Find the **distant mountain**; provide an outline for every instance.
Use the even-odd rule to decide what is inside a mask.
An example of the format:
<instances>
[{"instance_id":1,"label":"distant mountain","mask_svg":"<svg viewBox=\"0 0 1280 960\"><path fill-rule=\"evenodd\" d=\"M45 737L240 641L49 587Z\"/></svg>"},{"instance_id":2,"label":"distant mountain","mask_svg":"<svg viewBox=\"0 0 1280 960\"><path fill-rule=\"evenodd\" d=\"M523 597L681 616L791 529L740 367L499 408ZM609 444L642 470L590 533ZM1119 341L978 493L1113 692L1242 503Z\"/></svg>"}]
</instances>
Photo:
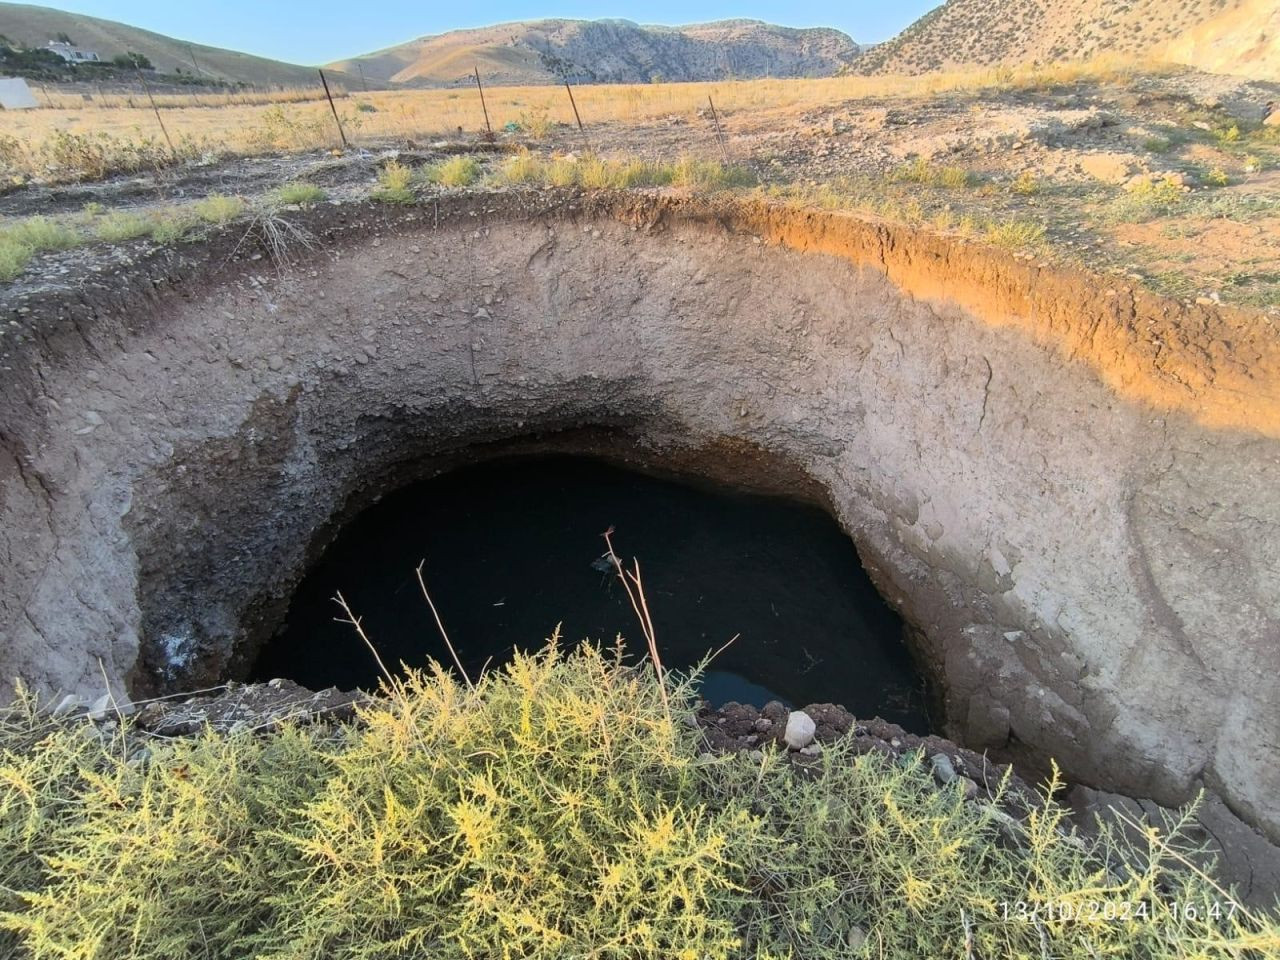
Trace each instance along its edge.
<instances>
[{"instance_id":1,"label":"distant mountain","mask_svg":"<svg viewBox=\"0 0 1280 960\"><path fill-rule=\"evenodd\" d=\"M857 58L859 46L841 31L825 28L792 29L752 20L731 20L677 27L645 26L622 20L545 20L511 23L428 36L370 54L336 62L330 66L353 74L360 70L371 81L422 86L462 84L477 65L488 82L496 84L540 84L558 82L563 76L578 82L639 83L737 78L831 76Z\"/></svg>"},{"instance_id":2,"label":"distant mountain","mask_svg":"<svg viewBox=\"0 0 1280 960\"><path fill-rule=\"evenodd\" d=\"M101 59L109 61L116 55L134 52L145 56L159 73L171 74L180 71L214 80L262 86L315 86L318 80L315 68L291 64L176 39L113 21L26 4L0 3L0 34L10 42L32 47L45 47L48 42L67 36L75 47L98 54ZM209 9L209 16L218 15L215 5Z\"/></svg>"},{"instance_id":3,"label":"distant mountain","mask_svg":"<svg viewBox=\"0 0 1280 960\"><path fill-rule=\"evenodd\" d=\"M1273 0L1008 0L948 0L889 41L867 50L850 68L852 73L914 74L981 66L1014 65L1083 59L1103 54L1178 60L1211 70L1262 74L1280 59L1280 4ZM1205 49L1213 51L1213 62L1199 62L1194 58ZM1246 68L1241 70L1240 54L1252 50Z\"/></svg>"}]
</instances>

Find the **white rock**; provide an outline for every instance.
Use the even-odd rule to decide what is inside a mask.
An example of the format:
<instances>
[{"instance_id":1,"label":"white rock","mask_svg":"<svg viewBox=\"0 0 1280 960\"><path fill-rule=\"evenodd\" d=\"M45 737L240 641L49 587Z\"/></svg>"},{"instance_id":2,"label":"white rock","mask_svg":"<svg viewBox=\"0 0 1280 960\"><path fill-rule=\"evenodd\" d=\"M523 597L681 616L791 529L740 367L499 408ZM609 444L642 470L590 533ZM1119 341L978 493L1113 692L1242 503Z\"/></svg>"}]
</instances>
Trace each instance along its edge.
<instances>
[{"instance_id":1,"label":"white rock","mask_svg":"<svg viewBox=\"0 0 1280 960\"><path fill-rule=\"evenodd\" d=\"M137 707L126 699L113 700L109 694L105 694L92 703L89 709L89 719L98 722L104 721L110 718L130 716L137 712Z\"/></svg>"},{"instance_id":2,"label":"white rock","mask_svg":"<svg viewBox=\"0 0 1280 960\"><path fill-rule=\"evenodd\" d=\"M93 702L89 709L89 718L94 721L102 721L112 714L111 703L111 699L109 695L105 694Z\"/></svg>"},{"instance_id":3,"label":"white rock","mask_svg":"<svg viewBox=\"0 0 1280 960\"><path fill-rule=\"evenodd\" d=\"M73 694L69 694L61 699L53 709L52 716L58 718L67 716L83 711L87 704L83 698Z\"/></svg>"},{"instance_id":4,"label":"white rock","mask_svg":"<svg viewBox=\"0 0 1280 960\"><path fill-rule=\"evenodd\" d=\"M790 749L799 750L809 745L813 741L816 729L815 721L803 711L793 711L789 714L784 733L784 739Z\"/></svg>"}]
</instances>

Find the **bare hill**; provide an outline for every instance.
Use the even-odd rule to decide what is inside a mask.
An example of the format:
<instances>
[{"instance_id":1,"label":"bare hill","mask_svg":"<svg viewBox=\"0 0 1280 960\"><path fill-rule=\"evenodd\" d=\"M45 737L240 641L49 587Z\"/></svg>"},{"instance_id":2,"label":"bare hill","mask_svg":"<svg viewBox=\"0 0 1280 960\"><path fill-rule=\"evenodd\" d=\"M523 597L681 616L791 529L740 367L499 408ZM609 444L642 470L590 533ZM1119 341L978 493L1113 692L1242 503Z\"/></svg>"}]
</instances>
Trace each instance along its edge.
<instances>
[{"instance_id":1,"label":"bare hill","mask_svg":"<svg viewBox=\"0 0 1280 960\"><path fill-rule=\"evenodd\" d=\"M563 75L580 82L646 83L656 79L676 81L773 76L793 77L833 75L857 57L859 46L841 31L825 28L795 29L749 20L732 20L678 27L644 26L621 20L545 20L511 23L423 37L382 51L334 63L332 67L353 73L360 69L372 81L420 85L447 85L464 81L476 65L492 84L534 84L557 82Z\"/></svg>"},{"instance_id":2,"label":"bare hill","mask_svg":"<svg viewBox=\"0 0 1280 960\"><path fill-rule=\"evenodd\" d=\"M1175 61L1190 64L1211 72L1233 73L1260 79L1280 80L1280 5L1274 0L1246 0L1230 5L1223 13L1174 41L1169 48L1169 57Z\"/></svg>"},{"instance_id":3,"label":"bare hill","mask_svg":"<svg viewBox=\"0 0 1280 960\"><path fill-rule=\"evenodd\" d=\"M313 86L318 80L315 69L181 40L113 21L26 4L0 3L0 34L12 42L31 47L41 47L65 34L77 47L96 52L105 60L129 52L143 54L160 73L175 73L179 68L185 73L196 73L191 54L199 67L199 75L210 79L261 86Z\"/></svg>"},{"instance_id":4,"label":"bare hill","mask_svg":"<svg viewBox=\"0 0 1280 960\"><path fill-rule=\"evenodd\" d=\"M940 70L1085 59L1102 54L1158 58L1175 57L1180 45L1195 47L1197 39L1214 29L1218 63L1209 69L1229 70L1235 63L1235 48L1248 45L1276 49L1276 0L984 0L948 0L889 41L865 52L850 68L857 73L917 74ZM1268 19L1271 24L1271 38L1257 36ZM1255 56L1256 62L1265 62L1266 56Z\"/></svg>"}]
</instances>

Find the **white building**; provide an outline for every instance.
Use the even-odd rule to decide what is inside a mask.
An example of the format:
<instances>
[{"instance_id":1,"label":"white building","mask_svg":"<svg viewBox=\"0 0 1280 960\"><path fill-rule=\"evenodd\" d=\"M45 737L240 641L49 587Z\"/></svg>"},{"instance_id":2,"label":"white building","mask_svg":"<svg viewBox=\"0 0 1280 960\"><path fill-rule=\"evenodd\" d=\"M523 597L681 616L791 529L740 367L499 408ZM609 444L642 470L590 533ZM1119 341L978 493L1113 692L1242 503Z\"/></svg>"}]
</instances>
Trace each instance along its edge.
<instances>
[{"instance_id":1,"label":"white building","mask_svg":"<svg viewBox=\"0 0 1280 960\"><path fill-rule=\"evenodd\" d=\"M97 62L102 60L96 52L80 49L68 43L57 41L50 41L47 45L48 49L57 54L70 63L86 62Z\"/></svg>"}]
</instances>

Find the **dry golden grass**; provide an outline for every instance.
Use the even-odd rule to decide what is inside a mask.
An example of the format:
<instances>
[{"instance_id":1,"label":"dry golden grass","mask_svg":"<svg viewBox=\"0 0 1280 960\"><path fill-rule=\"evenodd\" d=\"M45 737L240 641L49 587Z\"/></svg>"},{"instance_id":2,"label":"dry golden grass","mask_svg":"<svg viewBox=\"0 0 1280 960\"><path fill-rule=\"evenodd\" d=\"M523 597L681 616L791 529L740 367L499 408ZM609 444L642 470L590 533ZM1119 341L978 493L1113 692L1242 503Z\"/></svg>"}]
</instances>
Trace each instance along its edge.
<instances>
[{"instance_id":1,"label":"dry golden grass","mask_svg":"<svg viewBox=\"0 0 1280 960\"><path fill-rule=\"evenodd\" d=\"M671 115L687 116L706 107L709 96L723 114L800 111L861 98L909 98L949 93L962 94L1044 88L1087 80L1105 82L1172 69L1156 63L1101 59L1089 62L1014 69L1000 68L909 77L838 77L814 79L774 79L689 83L582 86L574 91L585 124L646 122ZM156 95L170 136L213 142L233 153L253 153L265 148L302 149L337 145L338 137L324 99L309 99L315 91L298 90L265 95L233 94ZM353 93L337 103L350 139L355 142L479 131L484 125L479 98L474 88ZM101 134L128 140L159 137L157 120L144 96L114 97L92 102L54 95L55 107L29 111L0 113L0 132L34 148L60 133ZM510 123L526 125L530 117L545 117L548 124L574 124L573 110L563 89L550 86L492 87L487 92L489 114L495 130Z\"/></svg>"},{"instance_id":2,"label":"dry golden grass","mask_svg":"<svg viewBox=\"0 0 1280 960\"><path fill-rule=\"evenodd\" d=\"M151 96L161 109L202 108L216 108L321 101L326 98L323 90L318 84L314 87L303 87L272 90L223 90L194 87L188 92L179 93L151 90ZM86 109L95 110L109 110L127 108L151 108L147 92L139 86L135 89L124 91L63 92L42 87L38 90L36 98L40 106L75 111ZM330 81L332 95L340 101L349 95L347 91Z\"/></svg>"}]
</instances>

